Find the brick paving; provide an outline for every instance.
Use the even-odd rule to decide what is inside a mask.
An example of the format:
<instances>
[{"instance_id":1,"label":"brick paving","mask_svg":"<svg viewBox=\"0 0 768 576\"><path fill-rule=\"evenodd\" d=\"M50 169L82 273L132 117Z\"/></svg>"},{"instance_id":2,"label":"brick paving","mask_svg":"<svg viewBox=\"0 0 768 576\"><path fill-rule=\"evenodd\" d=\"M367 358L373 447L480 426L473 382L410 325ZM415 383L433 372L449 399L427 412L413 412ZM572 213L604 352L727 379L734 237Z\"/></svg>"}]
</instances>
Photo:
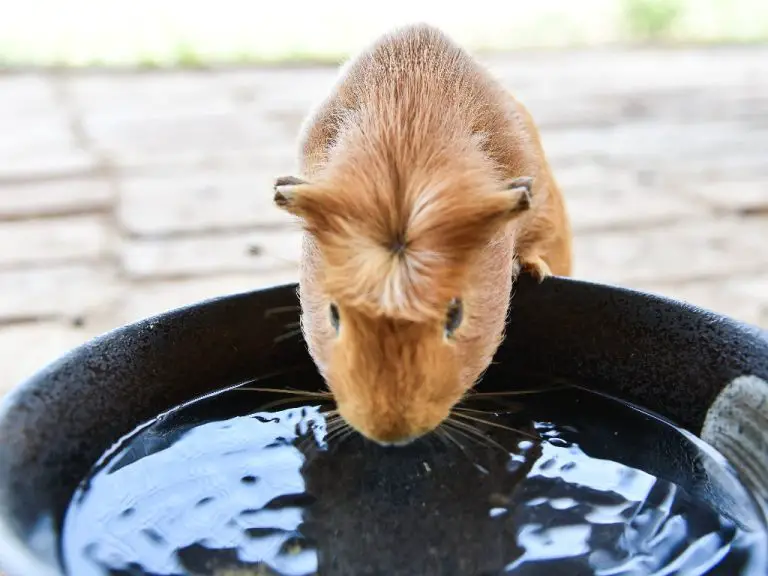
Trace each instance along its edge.
<instances>
[{"instance_id":1,"label":"brick paving","mask_svg":"<svg viewBox=\"0 0 768 576\"><path fill-rule=\"evenodd\" d=\"M304 114L327 91L336 71L322 67L132 74L37 74L0 76L0 391L6 390L48 361L95 334L160 311L206 298L294 280L299 252L296 226L271 205L271 178L294 170L295 137ZM768 47L660 51L523 53L485 59L493 71L527 104L542 129L543 140L568 201L574 222L577 277L641 288L679 298L768 328L768 66Z\"/></svg>"}]
</instances>

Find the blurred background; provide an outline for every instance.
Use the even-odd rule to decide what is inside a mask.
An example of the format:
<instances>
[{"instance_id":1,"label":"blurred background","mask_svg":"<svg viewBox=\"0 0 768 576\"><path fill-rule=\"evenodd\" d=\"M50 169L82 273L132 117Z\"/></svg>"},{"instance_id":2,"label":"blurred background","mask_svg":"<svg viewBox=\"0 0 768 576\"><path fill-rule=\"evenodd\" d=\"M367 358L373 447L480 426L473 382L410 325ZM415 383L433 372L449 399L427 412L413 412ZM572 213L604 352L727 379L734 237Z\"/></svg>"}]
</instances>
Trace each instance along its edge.
<instances>
[{"instance_id":1,"label":"blurred background","mask_svg":"<svg viewBox=\"0 0 768 576\"><path fill-rule=\"evenodd\" d=\"M576 276L666 294L768 328L768 2L761 0L477 0L467 3L389 0L380 4L341 0L265 3L252 0L28 0L23 3L3 1L0 16L0 391L6 390L66 350L103 331L196 300L296 280L299 242L297 230L271 203L271 179L294 170L297 132L303 116L330 88L339 61L394 25L421 20L438 25L474 52L528 106L541 129L544 144L567 199L575 230Z\"/></svg>"}]
</instances>

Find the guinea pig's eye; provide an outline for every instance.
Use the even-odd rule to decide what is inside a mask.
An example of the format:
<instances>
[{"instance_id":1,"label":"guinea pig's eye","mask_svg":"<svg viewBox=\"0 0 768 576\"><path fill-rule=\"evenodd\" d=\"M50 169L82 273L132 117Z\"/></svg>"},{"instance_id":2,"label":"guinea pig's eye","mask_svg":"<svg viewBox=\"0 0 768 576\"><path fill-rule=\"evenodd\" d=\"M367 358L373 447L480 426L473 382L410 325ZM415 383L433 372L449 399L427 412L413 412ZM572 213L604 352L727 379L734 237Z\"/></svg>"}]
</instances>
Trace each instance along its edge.
<instances>
[{"instance_id":1,"label":"guinea pig's eye","mask_svg":"<svg viewBox=\"0 0 768 576\"><path fill-rule=\"evenodd\" d=\"M446 317L445 328L445 334L448 338L452 337L455 331L461 324L463 317L463 306L461 300L457 299L453 299L449 305Z\"/></svg>"},{"instance_id":2,"label":"guinea pig's eye","mask_svg":"<svg viewBox=\"0 0 768 576\"><path fill-rule=\"evenodd\" d=\"M331 323L334 329L337 333L339 331L340 321L340 317L338 307L334 304L330 304L329 314Z\"/></svg>"}]
</instances>

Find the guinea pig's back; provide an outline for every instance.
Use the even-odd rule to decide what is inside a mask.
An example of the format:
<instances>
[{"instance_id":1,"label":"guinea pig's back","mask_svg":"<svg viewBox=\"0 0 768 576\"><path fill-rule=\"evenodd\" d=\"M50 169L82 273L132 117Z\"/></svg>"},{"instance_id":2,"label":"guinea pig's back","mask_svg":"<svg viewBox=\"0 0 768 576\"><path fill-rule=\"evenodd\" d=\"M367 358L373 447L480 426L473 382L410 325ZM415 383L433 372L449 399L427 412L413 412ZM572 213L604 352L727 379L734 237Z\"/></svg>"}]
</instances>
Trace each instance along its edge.
<instances>
[{"instance_id":1,"label":"guinea pig's back","mask_svg":"<svg viewBox=\"0 0 768 576\"><path fill-rule=\"evenodd\" d=\"M439 138L480 135L489 155L502 164L506 161L502 149L524 152L527 147L516 139L516 134L523 134L515 108L516 103L496 81L461 47L439 29L424 23L400 28L383 36L342 67L335 85L329 95L305 121L301 136L302 170L309 177L327 161L330 149L339 141L341 131L353 124L369 124L363 127L370 132L407 130L424 140L424 146L431 146Z\"/></svg>"}]
</instances>

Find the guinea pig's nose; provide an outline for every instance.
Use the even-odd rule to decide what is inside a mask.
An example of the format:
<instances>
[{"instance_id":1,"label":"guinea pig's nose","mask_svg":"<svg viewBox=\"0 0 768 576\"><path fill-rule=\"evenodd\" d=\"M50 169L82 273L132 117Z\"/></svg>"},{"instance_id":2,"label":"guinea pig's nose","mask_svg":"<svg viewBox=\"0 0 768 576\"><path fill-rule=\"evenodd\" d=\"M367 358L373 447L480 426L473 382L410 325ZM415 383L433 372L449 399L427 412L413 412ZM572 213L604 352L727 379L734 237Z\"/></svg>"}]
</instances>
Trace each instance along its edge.
<instances>
[{"instance_id":1,"label":"guinea pig's nose","mask_svg":"<svg viewBox=\"0 0 768 576\"><path fill-rule=\"evenodd\" d=\"M396 440L389 441L383 440L371 439L376 443L384 447L392 447L390 446L400 447L408 445L421 436L422 435L416 435L414 436L406 437Z\"/></svg>"},{"instance_id":2,"label":"guinea pig's nose","mask_svg":"<svg viewBox=\"0 0 768 576\"><path fill-rule=\"evenodd\" d=\"M403 446L409 444L427 433L429 429L417 426L403 418L375 421L360 432L369 439L382 446Z\"/></svg>"},{"instance_id":3,"label":"guinea pig's nose","mask_svg":"<svg viewBox=\"0 0 768 576\"><path fill-rule=\"evenodd\" d=\"M425 410L421 404L418 410L404 410L402 406L394 403L390 405L380 403L376 404L361 402L354 398L349 401L338 401L337 406L341 417L355 430L369 440L382 446L404 446L429 433L441 424L448 411L443 410L441 405L440 410Z\"/></svg>"}]
</instances>

